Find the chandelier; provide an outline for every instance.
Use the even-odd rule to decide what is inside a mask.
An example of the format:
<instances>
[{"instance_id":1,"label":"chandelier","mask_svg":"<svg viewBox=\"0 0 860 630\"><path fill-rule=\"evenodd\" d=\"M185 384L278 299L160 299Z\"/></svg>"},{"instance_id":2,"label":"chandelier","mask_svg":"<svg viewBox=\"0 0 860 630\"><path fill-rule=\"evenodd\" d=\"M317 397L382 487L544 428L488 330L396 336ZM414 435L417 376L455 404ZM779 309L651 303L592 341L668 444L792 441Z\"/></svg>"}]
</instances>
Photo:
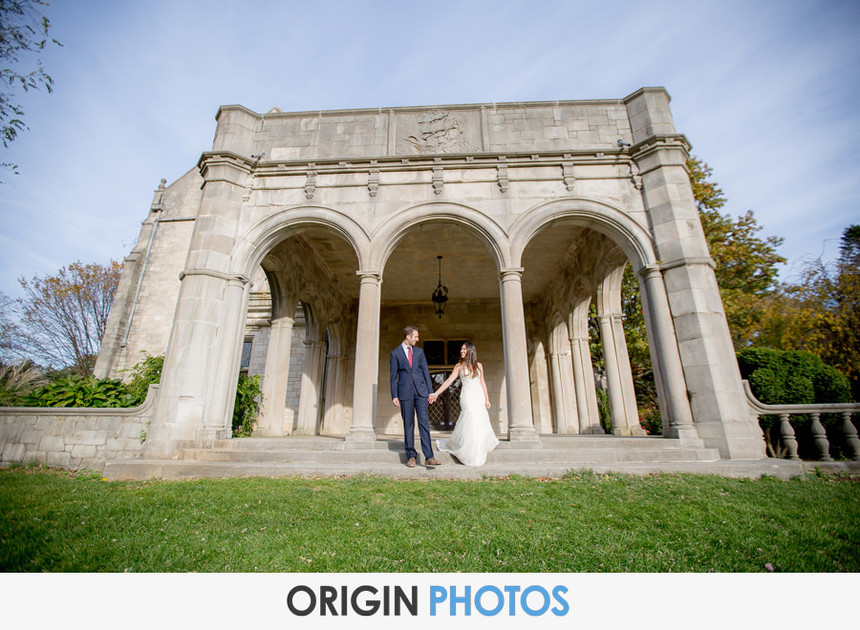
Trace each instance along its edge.
<instances>
[{"instance_id":1,"label":"chandelier","mask_svg":"<svg viewBox=\"0 0 860 630\"><path fill-rule=\"evenodd\" d=\"M433 292L431 300L435 308L435 313L441 320L448 298L447 296L448 290L447 286L443 286L441 280L441 264L442 256L438 254L437 258L439 262L439 276L438 285L434 292Z\"/></svg>"}]
</instances>

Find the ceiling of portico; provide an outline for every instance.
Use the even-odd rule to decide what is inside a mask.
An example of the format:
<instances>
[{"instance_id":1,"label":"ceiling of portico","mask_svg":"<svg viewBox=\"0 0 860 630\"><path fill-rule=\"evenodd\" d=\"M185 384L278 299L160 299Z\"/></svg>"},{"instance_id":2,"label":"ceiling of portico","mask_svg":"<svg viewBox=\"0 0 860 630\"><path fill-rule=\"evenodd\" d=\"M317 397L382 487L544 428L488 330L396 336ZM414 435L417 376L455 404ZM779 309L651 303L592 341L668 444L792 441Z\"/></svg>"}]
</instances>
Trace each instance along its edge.
<instances>
[{"instance_id":1,"label":"ceiling of portico","mask_svg":"<svg viewBox=\"0 0 860 630\"><path fill-rule=\"evenodd\" d=\"M438 282L439 271L437 256L442 255L442 283L449 287L449 300L499 300L499 275L493 256L484 242L477 234L460 225L437 221L416 225L398 244L389 257L382 272L382 302L416 303L428 302ZM534 236L522 255L523 279L523 297L526 302L538 299L552 283L560 278L562 270L573 263L590 269L580 269L581 274L591 275L601 259L619 259L620 251L608 238L580 225L561 221L553 224ZM345 294L354 299L358 299L360 283L357 271L357 258L351 246L334 231L321 227L310 227L295 236L314 252L316 262L326 268Z\"/></svg>"}]
</instances>

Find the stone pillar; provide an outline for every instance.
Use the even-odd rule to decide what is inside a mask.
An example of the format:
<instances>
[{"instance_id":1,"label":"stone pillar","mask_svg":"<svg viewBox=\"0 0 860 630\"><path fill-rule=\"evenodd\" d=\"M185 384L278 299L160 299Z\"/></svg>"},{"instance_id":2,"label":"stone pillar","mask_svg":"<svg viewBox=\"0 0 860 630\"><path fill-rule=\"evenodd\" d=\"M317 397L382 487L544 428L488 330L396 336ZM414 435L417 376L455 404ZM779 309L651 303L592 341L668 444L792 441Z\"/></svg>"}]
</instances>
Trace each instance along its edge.
<instances>
[{"instance_id":1,"label":"stone pillar","mask_svg":"<svg viewBox=\"0 0 860 630\"><path fill-rule=\"evenodd\" d=\"M614 435L645 435L638 423L638 412L635 402L635 396L622 324L617 315L601 314L598 319L602 341L609 393L609 399Z\"/></svg>"},{"instance_id":2,"label":"stone pillar","mask_svg":"<svg viewBox=\"0 0 860 630\"><path fill-rule=\"evenodd\" d=\"M230 369L221 363L235 358L235 338L226 339L225 335L238 328L231 324L219 332L219 327L233 318L241 318L228 296L232 291L228 289L229 278L217 273L198 270L183 275L173 327L166 355L159 393L158 405L144 445L144 456L150 458L169 458L177 456L183 447L200 445L204 439L215 437L230 437L225 433L213 437L211 427L226 426L225 405L217 403L226 390L235 391L235 381L229 382ZM221 313L224 308L230 313Z\"/></svg>"},{"instance_id":3,"label":"stone pillar","mask_svg":"<svg viewBox=\"0 0 860 630\"><path fill-rule=\"evenodd\" d=\"M215 361L216 366L214 383L217 384L213 392L213 399L211 407L204 420L205 430L203 440L221 439L232 436L232 418L240 369L241 350L243 342L244 321L249 297L249 280L245 278L235 277L228 279L221 311L221 323L219 327L219 335L224 341L219 344Z\"/></svg>"},{"instance_id":4,"label":"stone pillar","mask_svg":"<svg viewBox=\"0 0 860 630\"><path fill-rule=\"evenodd\" d=\"M285 430L284 423L286 394L289 374L289 368L293 327L295 321L293 316L286 316L272 321L266 361L266 366L262 386L263 401L261 417L253 434L260 437L280 437L291 432L292 426Z\"/></svg>"},{"instance_id":5,"label":"stone pillar","mask_svg":"<svg viewBox=\"0 0 860 630\"><path fill-rule=\"evenodd\" d=\"M529 393L529 377L526 332L522 293L522 269L502 269L500 283L502 307L502 318L508 412L509 440L539 442L533 423Z\"/></svg>"},{"instance_id":6,"label":"stone pillar","mask_svg":"<svg viewBox=\"0 0 860 630\"><path fill-rule=\"evenodd\" d=\"M570 350L570 341L566 322L559 322L550 333L552 337L550 344L553 351L550 355L552 372L553 396L553 406L556 416L556 432L562 434L578 434L579 430L577 403Z\"/></svg>"},{"instance_id":7,"label":"stone pillar","mask_svg":"<svg viewBox=\"0 0 860 630\"><path fill-rule=\"evenodd\" d=\"M668 94L662 88L643 88L625 99L633 135L631 152L642 178L641 192L663 278L682 365L693 418L699 435L707 446L718 448L723 458L758 459L765 456L760 427L753 421L746 402L734 351L710 257L686 169L689 146L684 137L676 134L670 111ZM666 386L675 387L665 373Z\"/></svg>"},{"instance_id":8,"label":"stone pillar","mask_svg":"<svg viewBox=\"0 0 860 630\"><path fill-rule=\"evenodd\" d=\"M571 345L573 368L577 397L577 405L580 433L587 434L604 434L604 430L600 424L593 369L589 345L588 326L588 314L589 300L583 300L575 308L570 318L569 329L572 333Z\"/></svg>"},{"instance_id":9,"label":"stone pillar","mask_svg":"<svg viewBox=\"0 0 860 630\"><path fill-rule=\"evenodd\" d=\"M597 317L601 336L608 389L608 395L614 435L623 435L627 423L624 417L625 412L618 360L615 350L615 343L610 316L602 314Z\"/></svg>"},{"instance_id":10,"label":"stone pillar","mask_svg":"<svg viewBox=\"0 0 860 630\"><path fill-rule=\"evenodd\" d=\"M326 359L325 408L323 418L323 433L341 435L344 431L343 422L343 403L345 379L346 356L341 355L329 355Z\"/></svg>"},{"instance_id":11,"label":"stone pillar","mask_svg":"<svg viewBox=\"0 0 860 630\"><path fill-rule=\"evenodd\" d=\"M322 355L325 346L320 340L306 342L305 362L302 377L296 433L300 435L314 435L317 431L317 421L319 417L319 403L322 385L321 381Z\"/></svg>"},{"instance_id":12,"label":"stone pillar","mask_svg":"<svg viewBox=\"0 0 860 630\"><path fill-rule=\"evenodd\" d=\"M630 435L647 435L639 423L638 407L626 339L621 315L611 315L614 338L616 342L616 351L621 381L623 398L625 407L625 415Z\"/></svg>"},{"instance_id":13,"label":"stone pillar","mask_svg":"<svg viewBox=\"0 0 860 630\"><path fill-rule=\"evenodd\" d=\"M687 396L687 389L674 331L671 324L671 316L661 273L656 267L650 267L639 272L645 282L640 293L643 304L643 311L649 336L649 345L663 420L663 436L682 439L688 442L699 442L699 436L694 425L691 411Z\"/></svg>"},{"instance_id":14,"label":"stone pillar","mask_svg":"<svg viewBox=\"0 0 860 630\"><path fill-rule=\"evenodd\" d=\"M378 390L379 336L381 291L380 290L381 279L378 272L359 271L360 283L355 359L352 425L345 439L351 442L371 442L375 440L374 419L374 412Z\"/></svg>"}]
</instances>

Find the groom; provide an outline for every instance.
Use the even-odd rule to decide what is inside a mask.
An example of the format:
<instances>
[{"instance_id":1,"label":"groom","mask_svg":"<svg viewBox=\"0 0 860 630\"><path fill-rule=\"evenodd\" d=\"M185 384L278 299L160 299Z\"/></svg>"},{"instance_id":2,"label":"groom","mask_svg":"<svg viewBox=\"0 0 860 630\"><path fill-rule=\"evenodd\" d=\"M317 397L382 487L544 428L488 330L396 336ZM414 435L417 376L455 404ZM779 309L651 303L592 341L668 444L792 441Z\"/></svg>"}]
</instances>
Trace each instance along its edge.
<instances>
[{"instance_id":1,"label":"groom","mask_svg":"<svg viewBox=\"0 0 860 630\"><path fill-rule=\"evenodd\" d=\"M390 385L393 405L399 407L403 418L405 437L406 467L415 467L417 454L414 445L414 417L417 411L419 433L422 451L425 457L425 465L434 466L442 465L434 456L431 444L428 417L428 405L433 389L425 356L422 349L414 346L420 340L417 328L411 326L404 329L402 344L393 350L390 357Z\"/></svg>"}]
</instances>

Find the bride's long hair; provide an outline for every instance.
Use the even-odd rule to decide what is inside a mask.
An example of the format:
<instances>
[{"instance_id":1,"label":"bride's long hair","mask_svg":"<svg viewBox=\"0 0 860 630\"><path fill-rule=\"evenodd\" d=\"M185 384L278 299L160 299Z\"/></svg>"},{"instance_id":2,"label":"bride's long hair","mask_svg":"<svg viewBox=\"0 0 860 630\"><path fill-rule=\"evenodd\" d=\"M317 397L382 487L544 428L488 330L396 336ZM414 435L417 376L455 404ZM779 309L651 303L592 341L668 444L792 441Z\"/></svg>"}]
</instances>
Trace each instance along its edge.
<instances>
[{"instance_id":1,"label":"bride's long hair","mask_svg":"<svg viewBox=\"0 0 860 630\"><path fill-rule=\"evenodd\" d=\"M459 362L468 372L471 377L474 377L478 376L478 368L477 355L475 345L470 342L464 342L463 346L466 350L465 356L461 358Z\"/></svg>"}]
</instances>

